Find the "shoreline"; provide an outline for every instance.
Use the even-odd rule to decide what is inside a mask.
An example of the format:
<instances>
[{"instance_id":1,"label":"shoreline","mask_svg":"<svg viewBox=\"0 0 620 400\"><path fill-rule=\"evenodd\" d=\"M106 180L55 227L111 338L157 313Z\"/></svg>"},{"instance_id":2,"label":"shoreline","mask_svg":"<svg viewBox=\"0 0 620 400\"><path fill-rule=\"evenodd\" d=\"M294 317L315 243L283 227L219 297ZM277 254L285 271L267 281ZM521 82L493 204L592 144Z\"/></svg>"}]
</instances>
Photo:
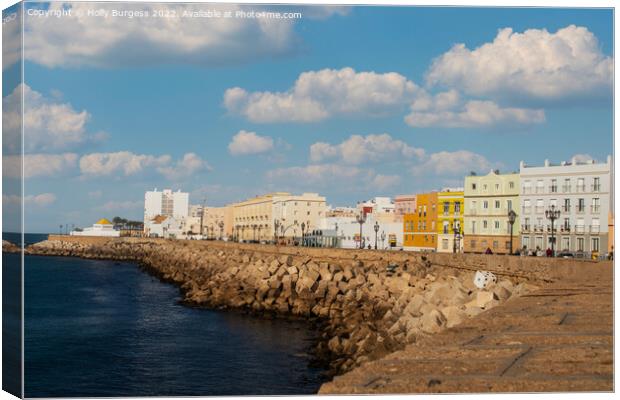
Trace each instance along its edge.
<instances>
[{"instance_id":1,"label":"shoreline","mask_svg":"<svg viewBox=\"0 0 620 400\"><path fill-rule=\"evenodd\" d=\"M419 341L472 318L508 300L536 289L529 281L539 284L554 278L548 274L549 269L537 266L524 276L522 268L508 268L505 275L513 275L513 282L503 277L492 287L480 291L473 286L471 266L463 265L453 267L442 265L427 254L388 254L401 260L406 259L411 263L399 264L399 271L392 275L380 267L389 261L385 254L362 251L364 258L352 251L348 260L313 249L276 248L280 255L256 245L235 246L231 244L127 239L83 243L78 240L66 241L53 239L27 247L26 254L53 256L67 256L133 262L165 283L172 283L180 289L183 305L218 310L234 310L260 317L275 315L316 323L321 337L315 347L318 360L329 362L328 379L332 379Z\"/></svg>"}]
</instances>

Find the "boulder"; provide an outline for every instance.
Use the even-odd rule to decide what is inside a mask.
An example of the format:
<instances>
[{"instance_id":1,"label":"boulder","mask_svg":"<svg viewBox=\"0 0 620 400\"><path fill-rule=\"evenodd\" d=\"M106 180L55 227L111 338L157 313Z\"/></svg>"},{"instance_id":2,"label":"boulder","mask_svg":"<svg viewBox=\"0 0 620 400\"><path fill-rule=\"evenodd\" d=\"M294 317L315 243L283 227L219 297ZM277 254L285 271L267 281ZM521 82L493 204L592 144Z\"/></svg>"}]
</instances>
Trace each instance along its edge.
<instances>
[{"instance_id":1,"label":"boulder","mask_svg":"<svg viewBox=\"0 0 620 400\"><path fill-rule=\"evenodd\" d=\"M464 306L449 306L441 309L441 313L445 316L446 320L446 326L449 328L453 326L457 325L464 321L467 316Z\"/></svg>"},{"instance_id":2,"label":"boulder","mask_svg":"<svg viewBox=\"0 0 620 400\"><path fill-rule=\"evenodd\" d=\"M447 320L443 314L437 309L434 309L424 314L420 318L420 328L423 332L430 333L434 333L438 332L443 329L446 325Z\"/></svg>"}]
</instances>

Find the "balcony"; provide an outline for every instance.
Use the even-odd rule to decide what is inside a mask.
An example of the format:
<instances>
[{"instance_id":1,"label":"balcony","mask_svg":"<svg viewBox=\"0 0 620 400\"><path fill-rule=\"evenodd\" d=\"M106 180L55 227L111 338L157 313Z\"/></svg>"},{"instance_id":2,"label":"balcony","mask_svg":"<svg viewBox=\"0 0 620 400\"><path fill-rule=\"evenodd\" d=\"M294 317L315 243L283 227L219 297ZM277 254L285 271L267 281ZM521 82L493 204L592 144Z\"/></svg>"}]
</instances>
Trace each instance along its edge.
<instances>
[{"instance_id":1,"label":"balcony","mask_svg":"<svg viewBox=\"0 0 620 400\"><path fill-rule=\"evenodd\" d=\"M585 225L575 225L575 233L580 234L584 234L585 232Z\"/></svg>"},{"instance_id":2,"label":"balcony","mask_svg":"<svg viewBox=\"0 0 620 400\"><path fill-rule=\"evenodd\" d=\"M600 232L600 225L591 225L590 228L590 233L597 234L601 233Z\"/></svg>"},{"instance_id":3,"label":"balcony","mask_svg":"<svg viewBox=\"0 0 620 400\"><path fill-rule=\"evenodd\" d=\"M571 192L571 186L569 185L563 185L562 187L562 191L565 193L567 193Z\"/></svg>"},{"instance_id":4,"label":"balcony","mask_svg":"<svg viewBox=\"0 0 620 400\"><path fill-rule=\"evenodd\" d=\"M570 233L571 229L570 230L570 225L562 225L561 227L560 225L559 231L562 233Z\"/></svg>"},{"instance_id":5,"label":"balcony","mask_svg":"<svg viewBox=\"0 0 620 400\"><path fill-rule=\"evenodd\" d=\"M544 226L542 225L535 225L533 229L535 233L536 232L543 232L544 230Z\"/></svg>"},{"instance_id":6,"label":"balcony","mask_svg":"<svg viewBox=\"0 0 620 400\"><path fill-rule=\"evenodd\" d=\"M521 225L521 231L524 232L529 232L531 228L531 226L529 225Z\"/></svg>"},{"instance_id":7,"label":"balcony","mask_svg":"<svg viewBox=\"0 0 620 400\"><path fill-rule=\"evenodd\" d=\"M591 187L591 191L594 192L600 192L601 188L601 185L599 184L592 184Z\"/></svg>"},{"instance_id":8,"label":"balcony","mask_svg":"<svg viewBox=\"0 0 620 400\"><path fill-rule=\"evenodd\" d=\"M596 214L600 213L600 205L592 205L591 208L591 212L592 214Z\"/></svg>"}]
</instances>

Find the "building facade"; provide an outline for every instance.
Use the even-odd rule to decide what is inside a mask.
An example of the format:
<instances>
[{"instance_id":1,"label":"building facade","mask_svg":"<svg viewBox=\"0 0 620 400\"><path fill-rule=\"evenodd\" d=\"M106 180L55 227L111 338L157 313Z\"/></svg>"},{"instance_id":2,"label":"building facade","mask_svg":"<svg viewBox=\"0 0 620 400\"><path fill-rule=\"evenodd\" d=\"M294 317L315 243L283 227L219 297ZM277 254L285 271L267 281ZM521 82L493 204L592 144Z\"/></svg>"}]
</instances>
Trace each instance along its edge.
<instances>
[{"instance_id":1,"label":"building facade","mask_svg":"<svg viewBox=\"0 0 620 400\"><path fill-rule=\"evenodd\" d=\"M438 209L437 214L437 252L462 252L463 248L463 226L464 204L464 192L462 188L456 189L445 189L437 194Z\"/></svg>"},{"instance_id":2,"label":"building facade","mask_svg":"<svg viewBox=\"0 0 620 400\"><path fill-rule=\"evenodd\" d=\"M351 249L360 248L360 245L365 248L374 248L387 250L392 249L400 249L403 245L403 238L402 223L396 222L384 222L376 220L372 214L367 214L366 221L361 225L362 231L360 237L360 226L355 217L327 217L322 219L319 223L319 229L323 231L325 235L335 235L336 239L331 242L337 243L338 247ZM375 232L375 224L379 226Z\"/></svg>"},{"instance_id":3,"label":"building facade","mask_svg":"<svg viewBox=\"0 0 620 400\"><path fill-rule=\"evenodd\" d=\"M145 225L150 220L158 215L173 217L177 219L181 219L187 217L189 213L189 193L179 191L174 192L168 188L162 191L155 190L145 192L144 221Z\"/></svg>"},{"instance_id":4,"label":"building facade","mask_svg":"<svg viewBox=\"0 0 620 400\"><path fill-rule=\"evenodd\" d=\"M232 238L233 230L233 208L229 206L223 207L204 207L204 214L202 217L203 231L203 236L210 239L218 239L229 240Z\"/></svg>"},{"instance_id":5,"label":"building facade","mask_svg":"<svg viewBox=\"0 0 620 400\"><path fill-rule=\"evenodd\" d=\"M520 162L522 216L521 221L521 244L529 249L538 249L544 250L551 247L552 232L550 220L546 218L545 211L553 208L560 211L559 219L554 222L553 235L555 239L555 250L577 252L587 256L606 253L608 248L610 202L612 185L611 178L611 158L610 155L605 163L597 163L593 160L579 162L574 158L569 162L563 162L555 165L546 160L543 166L530 166Z\"/></svg>"},{"instance_id":6,"label":"building facade","mask_svg":"<svg viewBox=\"0 0 620 400\"><path fill-rule=\"evenodd\" d=\"M404 250L421 251L437 251L437 224L438 192L431 192L416 195L416 209L414 213L404 215L402 224L404 236Z\"/></svg>"},{"instance_id":7,"label":"building facade","mask_svg":"<svg viewBox=\"0 0 620 400\"><path fill-rule=\"evenodd\" d=\"M87 227L82 230L74 230L70 232L70 236L86 236L109 237L120 237L120 230L114 229L114 225L108 219L102 218L90 227Z\"/></svg>"},{"instance_id":8,"label":"building facade","mask_svg":"<svg viewBox=\"0 0 620 400\"><path fill-rule=\"evenodd\" d=\"M410 195L400 195L395 197L394 202L395 210L396 218L395 216L396 221L401 222L404 220L404 215L414 213L416 209L416 197L415 193Z\"/></svg>"},{"instance_id":9,"label":"building facade","mask_svg":"<svg viewBox=\"0 0 620 400\"><path fill-rule=\"evenodd\" d=\"M474 253L484 253L489 249L496 254L506 254L510 252L511 240L513 251L520 247L519 233L519 209L520 178L518 173L502 174L497 171L492 171L484 176L472 175L465 177L464 198L465 206L463 219L464 227L464 251ZM511 236L511 225L508 218L508 214L512 209L517 215L512 230L512 239Z\"/></svg>"},{"instance_id":10,"label":"building facade","mask_svg":"<svg viewBox=\"0 0 620 400\"><path fill-rule=\"evenodd\" d=\"M362 211L366 214L372 214L375 220L386 223L392 222L396 222L395 202L389 197L376 197L370 200L357 203L358 212Z\"/></svg>"}]
</instances>

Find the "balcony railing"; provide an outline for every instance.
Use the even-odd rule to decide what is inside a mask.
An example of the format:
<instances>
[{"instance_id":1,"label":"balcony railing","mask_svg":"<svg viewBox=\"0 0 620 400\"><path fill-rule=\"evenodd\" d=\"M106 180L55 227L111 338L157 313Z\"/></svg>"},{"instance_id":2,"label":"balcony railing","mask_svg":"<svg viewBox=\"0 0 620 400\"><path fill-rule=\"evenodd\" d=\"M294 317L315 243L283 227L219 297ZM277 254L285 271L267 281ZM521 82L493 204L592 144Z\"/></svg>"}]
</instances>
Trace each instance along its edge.
<instances>
[{"instance_id":1,"label":"balcony railing","mask_svg":"<svg viewBox=\"0 0 620 400\"><path fill-rule=\"evenodd\" d=\"M591 187L591 191L594 192L599 192L601 189L601 185L599 184L592 184Z\"/></svg>"},{"instance_id":2,"label":"balcony railing","mask_svg":"<svg viewBox=\"0 0 620 400\"><path fill-rule=\"evenodd\" d=\"M600 225L591 225L590 228L590 233L594 233L596 234L600 233Z\"/></svg>"},{"instance_id":3,"label":"balcony railing","mask_svg":"<svg viewBox=\"0 0 620 400\"><path fill-rule=\"evenodd\" d=\"M543 232L544 230L544 226L542 225L535 225L533 230L536 232Z\"/></svg>"},{"instance_id":4,"label":"balcony railing","mask_svg":"<svg viewBox=\"0 0 620 400\"><path fill-rule=\"evenodd\" d=\"M575 232L579 234L581 234L585 233L585 225L575 225Z\"/></svg>"},{"instance_id":5,"label":"balcony railing","mask_svg":"<svg viewBox=\"0 0 620 400\"><path fill-rule=\"evenodd\" d=\"M564 193L568 193L571 192L571 185L564 185L562 186L562 190Z\"/></svg>"},{"instance_id":6,"label":"balcony railing","mask_svg":"<svg viewBox=\"0 0 620 400\"><path fill-rule=\"evenodd\" d=\"M591 208L591 213L600 213L600 205L592 205Z\"/></svg>"},{"instance_id":7,"label":"balcony railing","mask_svg":"<svg viewBox=\"0 0 620 400\"><path fill-rule=\"evenodd\" d=\"M570 225L563 225L559 227L560 232L567 233L569 233L571 230Z\"/></svg>"},{"instance_id":8,"label":"balcony railing","mask_svg":"<svg viewBox=\"0 0 620 400\"><path fill-rule=\"evenodd\" d=\"M529 232L531 228L531 226L529 225L522 225L521 227L521 231L524 232Z\"/></svg>"}]
</instances>

